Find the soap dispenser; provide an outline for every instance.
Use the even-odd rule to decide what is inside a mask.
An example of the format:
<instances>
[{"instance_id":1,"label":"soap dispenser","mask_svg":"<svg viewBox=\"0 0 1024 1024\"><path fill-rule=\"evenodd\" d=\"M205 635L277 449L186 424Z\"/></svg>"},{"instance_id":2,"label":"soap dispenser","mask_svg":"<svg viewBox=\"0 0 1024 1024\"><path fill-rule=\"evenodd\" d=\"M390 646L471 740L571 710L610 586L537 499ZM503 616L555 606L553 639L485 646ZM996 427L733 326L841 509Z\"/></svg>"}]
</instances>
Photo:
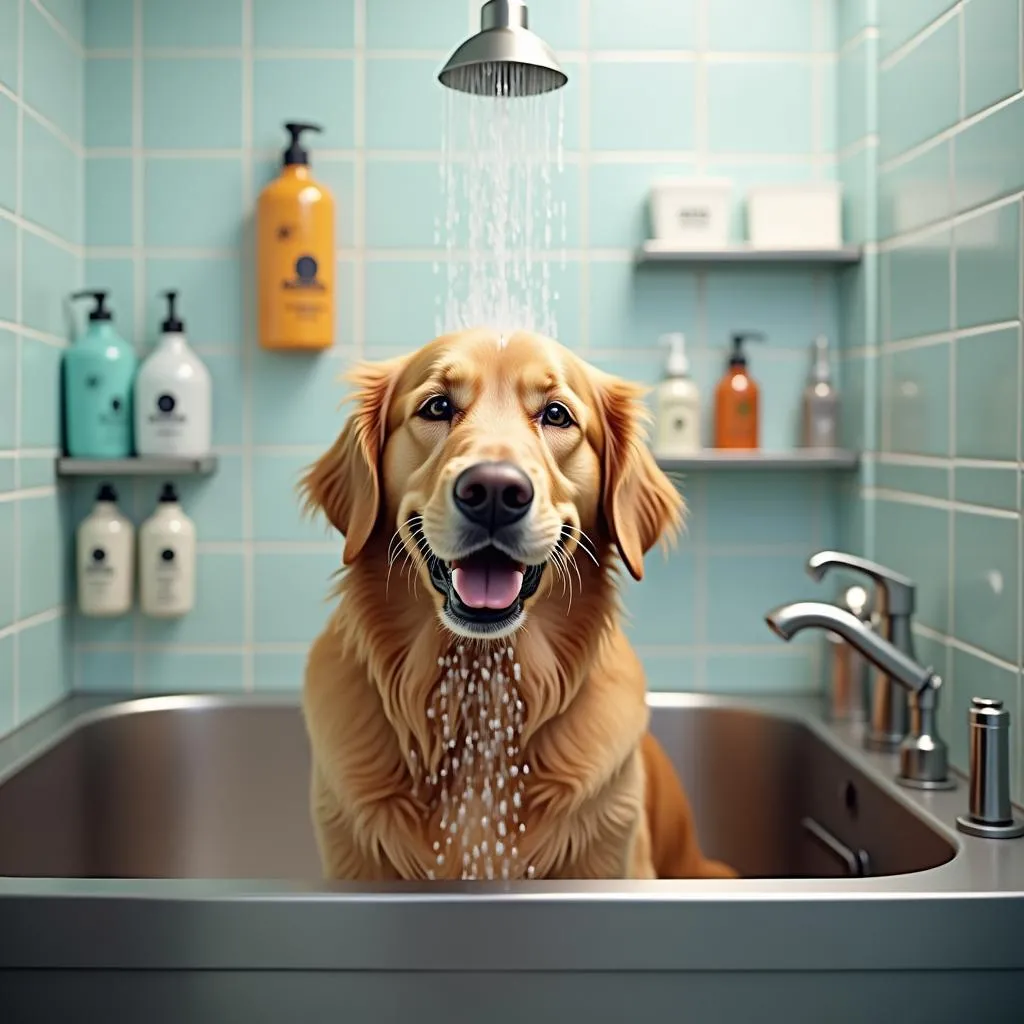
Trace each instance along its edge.
<instances>
[{"instance_id":1,"label":"soap dispenser","mask_svg":"<svg viewBox=\"0 0 1024 1024\"><path fill-rule=\"evenodd\" d=\"M104 483L99 489L93 511L80 524L76 532L76 557L78 605L81 615L89 617L112 617L126 614L131 609L134 578L134 526L118 509L116 492L112 484Z\"/></svg>"},{"instance_id":2,"label":"soap dispenser","mask_svg":"<svg viewBox=\"0 0 1024 1024\"><path fill-rule=\"evenodd\" d=\"M264 188L258 199L256 218L257 274L259 343L263 348L275 350L318 350L333 346L335 313L335 251L334 234L335 202L329 191L310 176L308 151L302 146L302 132L321 132L319 125L304 123L288 123L284 125L292 140L283 155L283 168L279 176Z\"/></svg>"},{"instance_id":3,"label":"soap dispenser","mask_svg":"<svg viewBox=\"0 0 1024 1024\"><path fill-rule=\"evenodd\" d=\"M137 451L140 456L200 457L209 453L211 447L212 387L209 371L187 342L184 322L177 316L176 307L178 292L170 289L162 294L167 301L167 315L161 324L162 336L157 346L143 362L138 373L135 397L135 434Z\"/></svg>"},{"instance_id":4,"label":"soap dispenser","mask_svg":"<svg viewBox=\"0 0 1024 1024\"><path fill-rule=\"evenodd\" d=\"M662 458L682 457L699 451L701 447L700 428L700 392L690 375L690 367L685 348L685 336L681 333L672 333L663 336L660 341L669 348L665 377L655 390L655 417L656 425L655 454Z\"/></svg>"},{"instance_id":5,"label":"soap dispenser","mask_svg":"<svg viewBox=\"0 0 1024 1024\"><path fill-rule=\"evenodd\" d=\"M802 398L801 436L800 441L802 446L816 448L838 448L840 400L832 379L828 340L825 336L819 336L813 341L811 367Z\"/></svg>"},{"instance_id":6,"label":"soap dispenser","mask_svg":"<svg viewBox=\"0 0 1024 1024\"><path fill-rule=\"evenodd\" d=\"M140 597L141 610L146 616L157 618L171 618L183 616L193 608L195 598L196 548L196 527L182 509L173 483L165 483L160 493L156 511L141 525L139 539Z\"/></svg>"},{"instance_id":7,"label":"soap dispenser","mask_svg":"<svg viewBox=\"0 0 1024 1024\"><path fill-rule=\"evenodd\" d=\"M63 388L66 425L66 450L71 457L86 459L115 459L132 456L132 391L138 362L134 348L118 335L113 326L113 316L107 305L108 291L87 290L71 294L72 301L90 297L95 304L88 317L88 329L78 337L63 357Z\"/></svg>"},{"instance_id":8,"label":"soap dispenser","mask_svg":"<svg viewBox=\"0 0 1024 1024\"><path fill-rule=\"evenodd\" d=\"M724 449L756 449L759 445L759 387L749 374L747 368L747 358L743 350L744 343L748 341L764 341L764 336L758 332L735 332L731 337L732 349L725 374L717 386L715 396L715 446Z\"/></svg>"}]
</instances>

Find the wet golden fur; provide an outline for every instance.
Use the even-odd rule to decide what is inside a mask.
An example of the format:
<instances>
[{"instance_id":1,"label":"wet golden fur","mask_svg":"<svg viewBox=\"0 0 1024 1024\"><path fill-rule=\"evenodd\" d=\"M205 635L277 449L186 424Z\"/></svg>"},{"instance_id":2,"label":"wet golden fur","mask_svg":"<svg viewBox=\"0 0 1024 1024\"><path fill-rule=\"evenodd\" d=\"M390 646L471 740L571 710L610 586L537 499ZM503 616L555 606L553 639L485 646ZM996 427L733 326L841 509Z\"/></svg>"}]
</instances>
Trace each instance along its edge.
<instances>
[{"instance_id":1,"label":"wet golden fur","mask_svg":"<svg viewBox=\"0 0 1024 1024\"><path fill-rule=\"evenodd\" d=\"M509 459L528 472L536 492L530 537L537 550L549 550L559 541L559 523L567 523L560 562L571 586L548 564L537 594L526 602L527 621L511 640L521 669L520 692L527 711L522 746L531 770L526 790L519 863L532 865L537 878L730 877L732 870L701 855L688 804L667 757L647 731L644 673L619 624L616 572L620 563L638 581L643 575L643 557L658 541L671 539L681 524L683 501L646 450L642 422L642 389L592 368L549 339L523 333L504 339L485 331L468 331L439 338L408 357L358 367L351 376L357 388L355 408L334 445L304 476L302 487L308 507L321 510L346 539L338 605L308 656L303 706L313 754L311 804L324 873L332 879L363 880L458 877L459 863L436 864L437 815L413 774L440 758L438 729L425 713L439 684L439 660L462 642L484 650L489 642L456 638L438 619L441 598L430 585L406 520L421 514L433 547L444 546L450 483L458 469L476 459ZM419 403L438 385L452 392L465 414L451 424L426 423L415 415ZM577 429L556 431L538 425L536 410L555 396L577 417Z\"/></svg>"}]
</instances>

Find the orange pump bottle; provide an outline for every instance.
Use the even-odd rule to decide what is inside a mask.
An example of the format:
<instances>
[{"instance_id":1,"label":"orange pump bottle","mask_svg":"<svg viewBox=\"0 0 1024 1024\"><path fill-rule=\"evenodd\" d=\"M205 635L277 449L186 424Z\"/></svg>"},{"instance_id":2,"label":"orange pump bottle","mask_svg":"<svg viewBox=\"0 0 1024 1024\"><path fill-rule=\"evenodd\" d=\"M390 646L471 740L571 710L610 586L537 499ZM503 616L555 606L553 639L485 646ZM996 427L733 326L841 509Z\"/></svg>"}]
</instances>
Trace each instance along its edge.
<instances>
[{"instance_id":1,"label":"orange pump bottle","mask_svg":"<svg viewBox=\"0 0 1024 1024\"><path fill-rule=\"evenodd\" d=\"M732 340L733 349L730 356L727 371L716 387L715 398L715 447L726 449L755 449L759 447L759 387L747 372L747 359L741 347L746 340L763 340L763 336L755 332L733 333Z\"/></svg>"},{"instance_id":2,"label":"orange pump bottle","mask_svg":"<svg viewBox=\"0 0 1024 1024\"><path fill-rule=\"evenodd\" d=\"M258 327L260 346L272 350L318 350L332 347L334 339L335 311L335 280L334 199L328 190L311 178L308 153L300 143L303 131L321 132L320 126L306 123L287 123L284 127L292 139L284 154L281 175L263 189L257 203L256 220Z\"/></svg>"}]
</instances>

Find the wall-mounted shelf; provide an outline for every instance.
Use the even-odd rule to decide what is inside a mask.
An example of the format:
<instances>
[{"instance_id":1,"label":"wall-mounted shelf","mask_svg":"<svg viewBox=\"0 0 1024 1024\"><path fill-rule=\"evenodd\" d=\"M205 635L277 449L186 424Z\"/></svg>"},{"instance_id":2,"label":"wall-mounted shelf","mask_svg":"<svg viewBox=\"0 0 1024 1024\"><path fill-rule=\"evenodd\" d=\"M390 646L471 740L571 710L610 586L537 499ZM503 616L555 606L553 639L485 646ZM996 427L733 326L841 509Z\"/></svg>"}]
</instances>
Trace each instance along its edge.
<instances>
[{"instance_id":1,"label":"wall-mounted shelf","mask_svg":"<svg viewBox=\"0 0 1024 1024\"><path fill-rule=\"evenodd\" d=\"M116 477L136 476L140 477L165 476L209 475L216 471L218 458L214 455L201 457L138 457L123 459L83 459L59 456L56 461L56 472L59 477Z\"/></svg>"},{"instance_id":2,"label":"wall-mounted shelf","mask_svg":"<svg viewBox=\"0 0 1024 1024\"><path fill-rule=\"evenodd\" d=\"M859 464L860 456L858 452L841 449L799 449L787 452L708 449L682 458L657 458L658 464L663 470L670 472L690 471L751 470L800 471L823 470L855 470Z\"/></svg>"},{"instance_id":3,"label":"wall-mounted shelf","mask_svg":"<svg viewBox=\"0 0 1024 1024\"><path fill-rule=\"evenodd\" d=\"M836 249L785 249L777 250L757 249L743 244L717 250L696 250L680 248L666 241L649 240L637 250L636 261L643 263L660 262L702 264L774 264L778 263L803 264L846 265L858 263L862 257L862 249L857 246L847 246Z\"/></svg>"}]
</instances>

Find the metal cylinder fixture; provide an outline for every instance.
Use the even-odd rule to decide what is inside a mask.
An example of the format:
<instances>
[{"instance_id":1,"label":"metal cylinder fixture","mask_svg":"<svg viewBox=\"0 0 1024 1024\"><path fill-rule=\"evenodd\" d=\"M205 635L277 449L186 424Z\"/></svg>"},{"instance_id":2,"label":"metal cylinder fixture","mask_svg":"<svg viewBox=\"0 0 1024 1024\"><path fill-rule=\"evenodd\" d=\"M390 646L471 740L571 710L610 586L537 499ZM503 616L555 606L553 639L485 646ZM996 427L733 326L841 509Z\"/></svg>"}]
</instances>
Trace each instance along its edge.
<instances>
[{"instance_id":1,"label":"metal cylinder fixture","mask_svg":"<svg viewBox=\"0 0 1024 1024\"><path fill-rule=\"evenodd\" d=\"M974 697L969 708L969 814L957 817L957 828L968 834L988 838L1012 838L1024 836L1024 820L1015 817L1010 797L1009 753L1010 749L1010 715L1001 700Z\"/></svg>"}]
</instances>

